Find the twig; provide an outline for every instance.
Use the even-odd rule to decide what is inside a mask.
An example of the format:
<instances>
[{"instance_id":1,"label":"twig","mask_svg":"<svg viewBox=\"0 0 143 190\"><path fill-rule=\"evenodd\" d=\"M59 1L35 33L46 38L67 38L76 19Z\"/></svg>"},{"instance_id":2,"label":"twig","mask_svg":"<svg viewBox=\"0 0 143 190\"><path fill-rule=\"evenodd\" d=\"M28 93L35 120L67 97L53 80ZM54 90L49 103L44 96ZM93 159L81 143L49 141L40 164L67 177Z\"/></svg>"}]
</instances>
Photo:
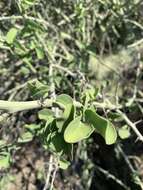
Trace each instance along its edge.
<instances>
[{"instance_id":1,"label":"twig","mask_svg":"<svg viewBox=\"0 0 143 190\"><path fill-rule=\"evenodd\" d=\"M49 168L47 174L45 186L44 186L43 190L47 190L49 186L50 179L53 168L53 155L51 155L50 158L49 163L50 161Z\"/></svg>"},{"instance_id":2,"label":"twig","mask_svg":"<svg viewBox=\"0 0 143 190\"><path fill-rule=\"evenodd\" d=\"M125 114L121 111L118 109L116 110L126 122L132 129L135 133L137 135L138 139L139 140L143 142L143 137L141 133L139 131L134 123L128 118L126 114Z\"/></svg>"},{"instance_id":3,"label":"twig","mask_svg":"<svg viewBox=\"0 0 143 190\"><path fill-rule=\"evenodd\" d=\"M57 100L56 99L55 87L53 75L53 65L50 61L49 68L49 74L50 90L50 94L51 92L50 96L53 101ZM54 171L53 170L52 164L50 164L49 167L48 174L47 172L47 177L44 189L42 190L47 190L47 189L49 186L50 178L52 171L53 171L52 182L51 180L50 190L54 189L53 188L53 186L57 170L58 170L58 169L57 165ZM57 117L58 112L57 108L52 107L52 109L55 113ZM53 162L54 158L52 154L50 157L50 163Z\"/></svg>"},{"instance_id":4,"label":"twig","mask_svg":"<svg viewBox=\"0 0 143 190\"><path fill-rule=\"evenodd\" d=\"M0 100L0 110L4 110L10 112L8 113L12 113L22 111L34 109L41 108L41 107L43 108L55 106L56 104L54 106L55 100L49 99L48 98L43 101L45 102L40 102L39 100L31 101L25 101L21 102L15 101L10 101ZM80 102L74 101L74 105L77 107L82 107L82 104Z\"/></svg>"},{"instance_id":5,"label":"twig","mask_svg":"<svg viewBox=\"0 0 143 190\"><path fill-rule=\"evenodd\" d=\"M114 181L119 185L126 190L130 190L129 189L122 181L112 174L100 167L96 165L95 164L95 169L96 169L106 176L108 180L109 179L112 179Z\"/></svg>"},{"instance_id":6,"label":"twig","mask_svg":"<svg viewBox=\"0 0 143 190\"><path fill-rule=\"evenodd\" d=\"M107 102L98 102L94 101L93 103L92 101L92 105L96 106L98 108L107 109L112 110L121 109L124 107L120 105L115 105L110 102L106 101Z\"/></svg>"},{"instance_id":7,"label":"twig","mask_svg":"<svg viewBox=\"0 0 143 190\"><path fill-rule=\"evenodd\" d=\"M0 17L0 21L15 20L25 20L23 19L27 20L34 21L38 23L43 24L43 25L51 28L55 31L57 31L54 29L56 28L51 25L53 24L51 24L47 21L43 19L37 18L31 16L23 15L24 16L18 15L13 15L11 16L2 16Z\"/></svg>"},{"instance_id":8,"label":"twig","mask_svg":"<svg viewBox=\"0 0 143 190\"><path fill-rule=\"evenodd\" d=\"M136 171L132 165L128 157L124 152L121 146L118 144L117 147L118 150L120 154L121 154L129 168L133 175L134 174L136 173ZM141 189L143 190L143 184L140 179L139 176L136 175L135 177L135 181L139 186L140 184Z\"/></svg>"},{"instance_id":9,"label":"twig","mask_svg":"<svg viewBox=\"0 0 143 190\"><path fill-rule=\"evenodd\" d=\"M20 102L12 101L8 101L0 100L0 110L5 110L11 113L22 111L27 110L34 109L42 107L51 107L53 103L53 100L49 99L46 99L42 104L39 100L33 101L28 101Z\"/></svg>"},{"instance_id":10,"label":"twig","mask_svg":"<svg viewBox=\"0 0 143 190\"><path fill-rule=\"evenodd\" d=\"M53 190L54 182L58 168L58 164L56 164L55 169L54 169L51 183L50 190Z\"/></svg>"},{"instance_id":11,"label":"twig","mask_svg":"<svg viewBox=\"0 0 143 190\"><path fill-rule=\"evenodd\" d=\"M61 70L65 72L73 77L76 77L76 74L71 71L70 70L66 68L61 66L62 65L55 64L51 65L54 67L52 68L56 68Z\"/></svg>"},{"instance_id":12,"label":"twig","mask_svg":"<svg viewBox=\"0 0 143 190\"><path fill-rule=\"evenodd\" d=\"M128 19L124 19L124 21L129 23L133 24L142 30L143 30L143 26L139 23L136 21Z\"/></svg>"},{"instance_id":13,"label":"twig","mask_svg":"<svg viewBox=\"0 0 143 190\"><path fill-rule=\"evenodd\" d=\"M129 45L128 44L128 48L133 48L137 46L138 46L143 43L143 38L139 40Z\"/></svg>"}]
</instances>

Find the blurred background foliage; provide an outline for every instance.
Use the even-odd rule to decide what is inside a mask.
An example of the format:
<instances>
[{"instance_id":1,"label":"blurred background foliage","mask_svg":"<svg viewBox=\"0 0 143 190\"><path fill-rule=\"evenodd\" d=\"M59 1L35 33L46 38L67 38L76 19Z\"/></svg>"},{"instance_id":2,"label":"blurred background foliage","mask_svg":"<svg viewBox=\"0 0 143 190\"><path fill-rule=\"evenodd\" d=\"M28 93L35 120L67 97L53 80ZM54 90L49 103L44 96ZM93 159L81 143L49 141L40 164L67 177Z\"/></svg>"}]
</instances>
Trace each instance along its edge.
<instances>
[{"instance_id":1,"label":"blurred background foliage","mask_svg":"<svg viewBox=\"0 0 143 190\"><path fill-rule=\"evenodd\" d=\"M137 128L143 133L142 120L143 110L142 106L143 98L143 77L142 73L143 69L143 4L142 0L50 0L9 0L0 2L0 99L11 100L33 100L27 87L27 82L37 79L50 88L51 94L55 96L64 93L68 94L80 101L86 87L99 88L99 93L96 99L100 102L111 102L115 107L119 105L132 121L137 123ZM68 190L72 189L77 190L110 190L115 188L118 190L137 190L143 188L143 146L141 142L136 140L136 135L125 126L125 122L119 119L115 113L115 109L98 108L99 113L107 117L111 117L117 118L117 130L123 127L124 133L126 137L122 136L122 131L119 132L120 137L115 145L107 146L99 135L95 134L88 140L75 145L72 164L67 171L58 170L54 185L55 190L63 189ZM44 187L49 156L49 152L43 150L39 145L38 139L34 139L30 143L23 145L21 149L12 149L8 147L13 156L12 165L9 169L0 172L0 189L10 189L15 190L26 189L31 190L35 189L40 190ZM15 142L24 131L23 126L25 123L29 124L34 122L38 124L37 109L32 111L15 114L3 124L0 124L0 138L8 143ZM53 67L52 76L50 69L51 64ZM9 154L7 158L9 161Z\"/></svg>"}]
</instances>

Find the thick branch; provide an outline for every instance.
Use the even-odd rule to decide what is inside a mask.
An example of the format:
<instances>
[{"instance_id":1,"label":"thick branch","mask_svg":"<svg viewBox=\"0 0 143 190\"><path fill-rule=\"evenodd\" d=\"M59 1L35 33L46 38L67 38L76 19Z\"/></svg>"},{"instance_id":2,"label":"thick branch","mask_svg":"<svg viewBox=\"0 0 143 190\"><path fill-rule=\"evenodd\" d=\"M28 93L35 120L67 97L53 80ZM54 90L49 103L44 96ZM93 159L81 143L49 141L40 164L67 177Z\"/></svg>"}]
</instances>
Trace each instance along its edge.
<instances>
[{"instance_id":1,"label":"thick branch","mask_svg":"<svg viewBox=\"0 0 143 190\"><path fill-rule=\"evenodd\" d=\"M51 107L54 105L55 101L51 99L47 99L42 102L38 101L40 100L30 101L19 102L17 101L8 101L0 100L0 110L4 110L10 112L8 113L12 113L22 111L34 109L38 108ZM81 107L82 106L80 102L74 101L74 105L77 107Z\"/></svg>"},{"instance_id":2,"label":"thick branch","mask_svg":"<svg viewBox=\"0 0 143 190\"><path fill-rule=\"evenodd\" d=\"M15 112L27 110L34 109L42 107L51 107L53 103L53 101L49 99L46 99L42 104L39 100L33 101L28 101L20 102L12 101L8 101L0 100L0 110L5 110L11 113L14 113Z\"/></svg>"}]
</instances>

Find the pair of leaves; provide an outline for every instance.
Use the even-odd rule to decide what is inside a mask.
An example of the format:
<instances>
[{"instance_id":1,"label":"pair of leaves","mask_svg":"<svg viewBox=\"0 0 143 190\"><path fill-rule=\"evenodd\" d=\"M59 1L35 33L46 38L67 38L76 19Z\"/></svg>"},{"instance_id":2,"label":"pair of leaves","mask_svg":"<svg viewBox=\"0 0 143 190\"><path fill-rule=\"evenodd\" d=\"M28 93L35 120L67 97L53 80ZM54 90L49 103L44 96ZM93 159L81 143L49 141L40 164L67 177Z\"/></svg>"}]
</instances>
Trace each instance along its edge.
<instances>
[{"instance_id":1,"label":"pair of leaves","mask_svg":"<svg viewBox=\"0 0 143 190\"><path fill-rule=\"evenodd\" d=\"M87 109L85 112L85 120L95 128L96 132L97 132L104 138L107 145L109 145L115 143L115 142L117 138L117 134L115 128L112 123L108 120L98 115L97 113L90 109Z\"/></svg>"},{"instance_id":2,"label":"pair of leaves","mask_svg":"<svg viewBox=\"0 0 143 190\"><path fill-rule=\"evenodd\" d=\"M117 136L116 130L115 129L112 123L104 118L98 115L97 113L90 109L87 109L85 112L85 119L86 123L81 122L81 117L77 117L75 120L71 121L69 125L67 127L64 133L64 138L66 142L71 143L75 143L79 141L89 137L91 135L94 130L100 134L105 140L106 144L109 145L115 143Z\"/></svg>"},{"instance_id":3,"label":"pair of leaves","mask_svg":"<svg viewBox=\"0 0 143 190\"><path fill-rule=\"evenodd\" d=\"M94 130L100 134L105 140L106 144L110 145L111 144L115 143L117 136L116 130L115 129L112 123L108 120L100 116L94 111L91 109L86 109L84 114L85 118L84 117L85 122L81 122L81 117L78 117L74 119L75 115L75 111L73 105L73 101L71 97L67 95L63 94L59 96L58 96L56 100L56 104L61 107L64 111L61 118L57 118L56 121L56 126L61 130L58 130L58 133L62 133L60 135L61 140L63 138L62 134L64 133L64 138L65 142L70 143L75 143L79 141L89 137L92 133ZM39 118L47 121L52 122L54 118L53 119L53 114L50 110L46 109L44 109L39 112ZM52 139L58 139L59 135L57 137L57 135Z\"/></svg>"}]
</instances>

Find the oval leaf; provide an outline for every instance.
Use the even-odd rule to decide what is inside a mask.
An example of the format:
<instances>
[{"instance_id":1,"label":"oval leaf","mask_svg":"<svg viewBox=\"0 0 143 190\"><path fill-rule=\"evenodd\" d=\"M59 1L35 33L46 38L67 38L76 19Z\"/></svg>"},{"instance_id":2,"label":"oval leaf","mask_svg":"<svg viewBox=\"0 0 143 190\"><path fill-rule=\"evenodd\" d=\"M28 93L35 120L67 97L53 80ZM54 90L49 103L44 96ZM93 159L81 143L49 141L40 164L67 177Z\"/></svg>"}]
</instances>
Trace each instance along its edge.
<instances>
[{"instance_id":1,"label":"oval leaf","mask_svg":"<svg viewBox=\"0 0 143 190\"><path fill-rule=\"evenodd\" d=\"M56 99L56 103L63 107L65 107L70 104L72 105L73 104L73 100L70 96L65 94L63 94L59 95Z\"/></svg>"},{"instance_id":2,"label":"oval leaf","mask_svg":"<svg viewBox=\"0 0 143 190\"><path fill-rule=\"evenodd\" d=\"M125 139L129 138L131 134L130 131L129 127L126 125L124 126L120 128L119 128L118 132L119 136L121 139Z\"/></svg>"},{"instance_id":3,"label":"oval leaf","mask_svg":"<svg viewBox=\"0 0 143 190\"><path fill-rule=\"evenodd\" d=\"M22 134L22 136L18 138L18 142L20 143L24 143L29 142L33 140L33 134L30 132L24 132L26 133Z\"/></svg>"},{"instance_id":4,"label":"oval leaf","mask_svg":"<svg viewBox=\"0 0 143 190\"><path fill-rule=\"evenodd\" d=\"M38 112L38 116L40 120L50 121L49 120L51 121L53 118L54 120L53 113L51 110L44 108L46 109L43 109Z\"/></svg>"},{"instance_id":5,"label":"oval leaf","mask_svg":"<svg viewBox=\"0 0 143 190\"><path fill-rule=\"evenodd\" d=\"M110 145L111 144L115 143L115 142L117 138L117 133L112 123L104 118L100 116L92 110L91 109L87 109L85 112L85 118L88 123L93 125L96 130L105 140L106 144Z\"/></svg>"},{"instance_id":6,"label":"oval leaf","mask_svg":"<svg viewBox=\"0 0 143 190\"><path fill-rule=\"evenodd\" d=\"M15 28L11 28L8 32L6 36L6 41L8 44L12 44L14 41L16 37L18 30Z\"/></svg>"},{"instance_id":7,"label":"oval leaf","mask_svg":"<svg viewBox=\"0 0 143 190\"><path fill-rule=\"evenodd\" d=\"M6 153L8 154L0 155L0 170L3 169L5 169L9 167L10 165L10 154Z\"/></svg>"},{"instance_id":8,"label":"oval leaf","mask_svg":"<svg viewBox=\"0 0 143 190\"><path fill-rule=\"evenodd\" d=\"M66 170L70 164L70 162L64 159L60 159L59 162L59 167L64 170Z\"/></svg>"},{"instance_id":9,"label":"oval leaf","mask_svg":"<svg viewBox=\"0 0 143 190\"><path fill-rule=\"evenodd\" d=\"M94 130L94 128L89 125L85 124L80 121L81 117L77 117L77 118L70 122L66 129L65 128L64 137L65 141L69 143L75 143L80 141L84 139L89 137Z\"/></svg>"}]
</instances>

